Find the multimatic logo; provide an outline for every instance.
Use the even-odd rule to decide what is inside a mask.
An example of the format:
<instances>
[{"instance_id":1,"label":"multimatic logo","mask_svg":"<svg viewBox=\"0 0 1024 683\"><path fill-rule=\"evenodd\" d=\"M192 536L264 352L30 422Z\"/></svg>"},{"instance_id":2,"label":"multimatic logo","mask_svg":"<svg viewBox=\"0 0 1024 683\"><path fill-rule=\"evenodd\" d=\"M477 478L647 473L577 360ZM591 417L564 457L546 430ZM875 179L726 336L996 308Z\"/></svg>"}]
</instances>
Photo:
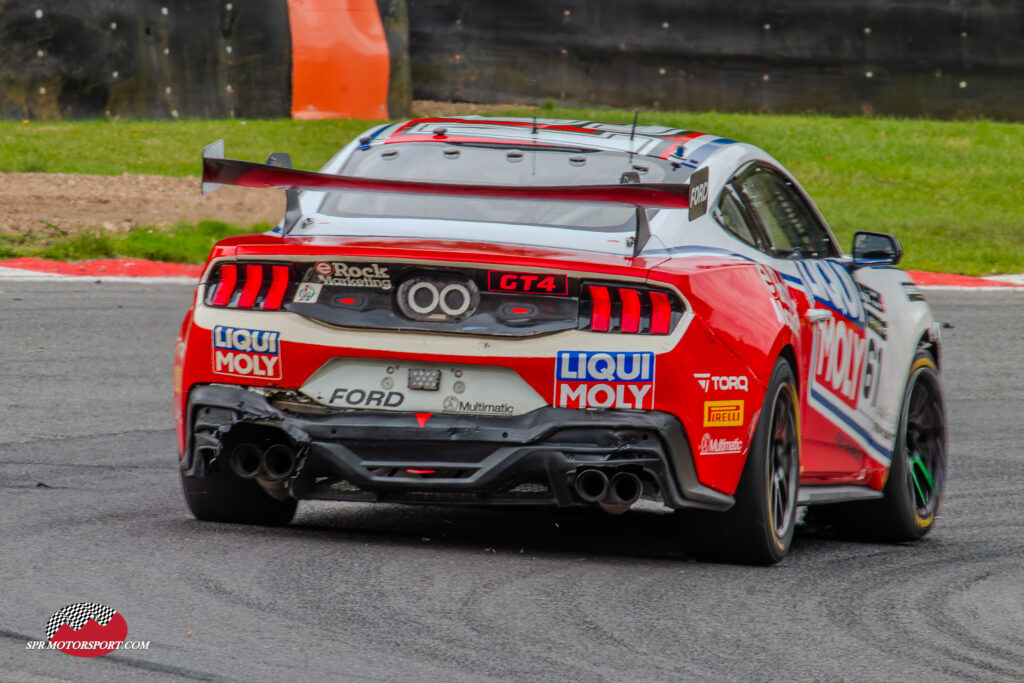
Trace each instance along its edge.
<instances>
[{"instance_id":1,"label":"multimatic logo","mask_svg":"<svg viewBox=\"0 0 1024 683\"><path fill-rule=\"evenodd\" d=\"M701 455L737 454L742 452L744 443L742 439L737 439L715 438L705 432L700 443L699 453Z\"/></svg>"},{"instance_id":2,"label":"multimatic logo","mask_svg":"<svg viewBox=\"0 0 1024 683\"><path fill-rule=\"evenodd\" d=\"M479 401L463 401L453 396L450 396L445 399L443 405L445 412L454 413L464 413L494 415L512 415L515 411L515 407L510 404L498 404Z\"/></svg>"}]
</instances>

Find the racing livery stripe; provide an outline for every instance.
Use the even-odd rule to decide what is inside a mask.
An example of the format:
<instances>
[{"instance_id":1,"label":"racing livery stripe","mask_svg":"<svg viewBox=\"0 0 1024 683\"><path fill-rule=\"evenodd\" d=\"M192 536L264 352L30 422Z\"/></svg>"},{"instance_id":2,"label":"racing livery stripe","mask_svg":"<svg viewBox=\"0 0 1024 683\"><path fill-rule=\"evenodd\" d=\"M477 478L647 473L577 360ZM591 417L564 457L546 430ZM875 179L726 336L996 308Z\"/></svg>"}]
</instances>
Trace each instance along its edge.
<instances>
[{"instance_id":1,"label":"racing livery stripe","mask_svg":"<svg viewBox=\"0 0 1024 683\"><path fill-rule=\"evenodd\" d=\"M736 259L751 262L756 262L754 259L735 252L730 251L713 247L695 246L682 246L648 251L644 251L644 255L650 256L667 254L672 255L678 255L690 257L703 256L713 256Z\"/></svg>"},{"instance_id":2,"label":"racing livery stripe","mask_svg":"<svg viewBox=\"0 0 1024 683\"><path fill-rule=\"evenodd\" d=\"M812 400L810 404L834 424L838 424L828 416L824 414L823 409L840 422L844 425L854 433L849 435L863 446L867 446L868 455L882 464L888 466L892 457L892 450L882 445L873 438L867 430L832 404L826 396L812 387L808 393Z\"/></svg>"},{"instance_id":3,"label":"racing livery stripe","mask_svg":"<svg viewBox=\"0 0 1024 683\"><path fill-rule=\"evenodd\" d=\"M666 142L650 153L653 156L663 159L668 159L675 153L678 148L683 146L687 143L706 134L699 132L684 131L685 135L679 136L665 137Z\"/></svg>"},{"instance_id":4,"label":"racing livery stripe","mask_svg":"<svg viewBox=\"0 0 1024 683\"><path fill-rule=\"evenodd\" d=\"M364 143L361 139L358 149L363 150L369 149L372 142L388 128L395 124L384 124L373 131L367 136Z\"/></svg>"},{"instance_id":5,"label":"racing livery stripe","mask_svg":"<svg viewBox=\"0 0 1024 683\"><path fill-rule=\"evenodd\" d=\"M515 127L520 128L526 127L531 128L535 125L538 129L595 134L606 132L596 128L587 128L565 125L537 124L527 121L514 121L498 119L482 119L478 120L457 118L427 118L408 121L395 131L391 136L407 135L406 130L417 125L431 123L448 123L481 126Z\"/></svg>"},{"instance_id":6,"label":"racing livery stripe","mask_svg":"<svg viewBox=\"0 0 1024 683\"><path fill-rule=\"evenodd\" d=\"M709 157L723 146L735 144L734 140L723 138L718 138L698 148L693 152L687 155L687 160L698 165L702 164Z\"/></svg>"},{"instance_id":7,"label":"racing livery stripe","mask_svg":"<svg viewBox=\"0 0 1024 683\"><path fill-rule=\"evenodd\" d=\"M496 137L478 137L453 134L438 135L434 134L420 134L411 133L403 135L399 140L393 136L385 140L381 144L399 144L428 142L445 144L464 143L476 143L510 145L518 147L547 147L555 149L564 149L566 145L559 145L555 143Z\"/></svg>"}]
</instances>

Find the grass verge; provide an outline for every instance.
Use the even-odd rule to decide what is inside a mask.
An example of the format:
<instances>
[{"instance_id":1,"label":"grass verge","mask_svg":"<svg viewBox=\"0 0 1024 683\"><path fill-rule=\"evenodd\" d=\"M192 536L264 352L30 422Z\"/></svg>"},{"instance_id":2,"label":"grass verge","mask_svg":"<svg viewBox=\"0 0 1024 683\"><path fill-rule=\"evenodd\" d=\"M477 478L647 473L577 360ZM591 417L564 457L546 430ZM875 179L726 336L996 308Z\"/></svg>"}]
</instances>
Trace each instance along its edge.
<instances>
[{"instance_id":1,"label":"grass verge","mask_svg":"<svg viewBox=\"0 0 1024 683\"><path fill-rule=\"evenodd\" d=\"M241 227L215 221L204 221L197 224L182 224L169 228L137 228L127 232L119 233L102 230L95 230L69 234L52 225L40 231L15 234L0 234L0 258L35 257L71 261L102 258L136 258L179 263L203 263L213 245L218 240L234 235L268 230L271 226L264 224L247 227Z\"/></svg>"},{"instance_id":2,"label":"grass verge","mask_svg":"<svg viewBox=\"0 0 1024 683\"><path fill-rule=\"evenodd\" d=\"M118 121L29 122L0 121L0 172L25 172L78 173L113 175L124 173L165 175L181 177L201 175L201 148L217 139L225 138L228 157L262 161L272 152L289 152L297 168L319 168L343 145L371 126L373 122L350 120L298 121L282 119L267 120Z\"/></svg>"},{"instance_id":3,"label":"grass verge","mask_svg":"<svg viewBox=\"0 0 1024 683\"><path fill-rule=\"evenodd\" d=\"M895 233L904 243L907 268L978 275L1024 271L1024 212L1019 207L1019 193L1024 187L1024 125L986 121L953 122L909 119L707 113L643 112L640 124L656 124L709 132L762 146L795 174L818 205L847 250L854 230L867 229ZM290 151L298 168L319 168L342 145L373 124L361 121L233 121L0 123L0 170L78 173L152 173L178 176L198 174L200 147L218 138L225 137L229 157L262 161L270 151ZM542 105L540 116L628 123L633 112L609 109L566 109ZM500 115L533 116L533 110L514 109Z\"/></svg>"}]
</instances>

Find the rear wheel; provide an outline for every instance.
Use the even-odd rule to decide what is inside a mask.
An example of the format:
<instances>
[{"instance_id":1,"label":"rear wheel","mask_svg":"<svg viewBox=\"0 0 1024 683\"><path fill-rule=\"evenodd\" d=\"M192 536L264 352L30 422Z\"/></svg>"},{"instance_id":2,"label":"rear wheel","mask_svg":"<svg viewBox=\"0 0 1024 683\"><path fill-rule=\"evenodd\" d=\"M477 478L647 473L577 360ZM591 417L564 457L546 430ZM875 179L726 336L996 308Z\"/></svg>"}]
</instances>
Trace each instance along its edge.
<instances>
[{"instance_id":1,"label":"rear wheel","mask_svg":"<svg viewBox=\"0 0 1024 683\"><path fill-rule=\"evenodd\" d=\"M904 392L896 442L882 500L826 506L814 511L816 518L856 537L888 541L907 541L919 539L929 532L934 525L944 487L947 463L945 406L937 367L931 354L921 349L914 358Z\"/></svg>"},{"instance_id":2,"label":"rear wheel","mask_svg":"<svg viewBox=\"0 0 1024 683\"><path fill-rule=\"evenodd\" d=\"M687 523L697 525L698 552L716 557L752 564L775 564L788 553L795 530L800 456L800 441L798 419L798 399L794 375L787 361L779 358L773 371L744 470L735 495L736 503L727 512L702 514L688 516Z\"/></svg>"},{"instance_id":3,"label":"rear wheel","mask_svg":"<svg viewBox=\"0 0 1024 683\"><path fill-rule=\"evenodd\" d=\"M193 515L199 520L206 521L275 526L286 525L294 518L298 502L294 499L278 500L267 494L255 480L240 478L229 472L212 472L205 478L191 477L181 474L182 487L186 502Z\"/></svg>"}]
</instances>

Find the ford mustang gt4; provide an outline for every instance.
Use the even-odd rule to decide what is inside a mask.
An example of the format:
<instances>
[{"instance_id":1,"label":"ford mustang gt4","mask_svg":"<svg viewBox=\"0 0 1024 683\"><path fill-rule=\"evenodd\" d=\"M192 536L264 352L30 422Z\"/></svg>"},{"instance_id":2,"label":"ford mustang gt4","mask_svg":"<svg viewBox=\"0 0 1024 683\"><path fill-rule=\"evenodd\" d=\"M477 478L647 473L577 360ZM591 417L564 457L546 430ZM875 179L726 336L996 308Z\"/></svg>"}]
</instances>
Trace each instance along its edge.
<instances>
[{"instance_id":1,"label":"ford mustang gt4","mask_svg":"<svg viewBox=\"0 0 1024 683\"><path fill-rule=\"evenodd\" d=\"M778 162L755 146L689 130L576 121L472 118L419 119L377 127L341 149L319 172L294 169L287 154L274 153L263 164L225 158L223 140L203 151L203 190L225 184L285 190L284 219L269 233L224 239L213 248L175 347L175 408L182 486L192 514L205 521L288 524L299 500L599 508L616 515L636 506L674 512L684 532L715 541L741 562L773 563L789 551L801 505L840 528L893 540L919 539L934 526L947 470L945 411L940 382L940 327L911 277L896 267L903 251L895 236L858 231L847 256L806 192Z\"/></svg>"}]
</instances>

